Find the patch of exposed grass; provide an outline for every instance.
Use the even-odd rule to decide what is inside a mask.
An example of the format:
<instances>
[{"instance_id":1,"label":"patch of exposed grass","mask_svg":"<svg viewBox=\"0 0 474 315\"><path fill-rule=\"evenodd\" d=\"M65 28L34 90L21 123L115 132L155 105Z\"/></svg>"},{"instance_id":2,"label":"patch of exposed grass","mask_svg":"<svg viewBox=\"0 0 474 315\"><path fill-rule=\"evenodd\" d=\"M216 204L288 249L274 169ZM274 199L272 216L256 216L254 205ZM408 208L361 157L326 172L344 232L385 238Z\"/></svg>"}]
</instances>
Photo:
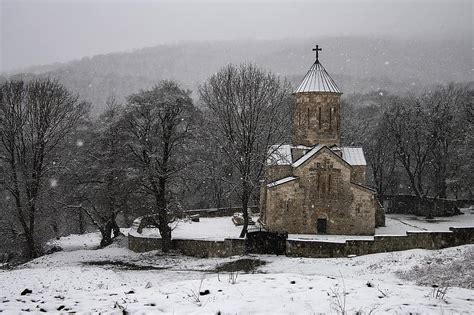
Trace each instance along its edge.
<instances>
[{"instance_id":1,"label":"patch of exposed grass","mask_svg":"<svg viewBox=\"0 0 474 315\"><path fill-rule=\"evenodd\" d=\"M107 260L103 261L91 261L85 262L82 264L96 266L101 266L120 269L125 270L159 270L168 269L168 267L161 267L146 265L141 265L128 262L116 261Z\"/></svg>"},{"instance_id":2,"label":"patch of exposed grass","mask_svg":"<svg viewBox=\"0 0 474 315\"><path fill-rule=\"evenodd\" d=\"M254 273L258 267L266 264L266 262L262 260L258 259L254 259L244 258L245 259L240 259L238 260L225 263L218 265L215 270L217 272L235 272Z\"/></svg>"}]
</instances>

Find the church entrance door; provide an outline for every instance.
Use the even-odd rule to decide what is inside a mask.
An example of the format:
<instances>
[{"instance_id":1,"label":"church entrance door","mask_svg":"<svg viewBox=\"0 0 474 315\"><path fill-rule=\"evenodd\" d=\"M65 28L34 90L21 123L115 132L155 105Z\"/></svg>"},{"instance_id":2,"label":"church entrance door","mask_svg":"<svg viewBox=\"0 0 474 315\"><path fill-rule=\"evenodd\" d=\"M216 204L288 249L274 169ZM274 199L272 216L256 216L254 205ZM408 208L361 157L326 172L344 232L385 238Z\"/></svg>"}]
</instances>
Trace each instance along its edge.
<instances>
[{"instance_id":1,"label":"church entrance door","mask_svg":"<svg viewBox=\"0 0 474 315\"><path fill-rule=\"evenodd\" d=\"M317 233L320 234L326 234L327 232L327 219L323 218L319 218L316 223Z\"/></svg>"}]
</instances>

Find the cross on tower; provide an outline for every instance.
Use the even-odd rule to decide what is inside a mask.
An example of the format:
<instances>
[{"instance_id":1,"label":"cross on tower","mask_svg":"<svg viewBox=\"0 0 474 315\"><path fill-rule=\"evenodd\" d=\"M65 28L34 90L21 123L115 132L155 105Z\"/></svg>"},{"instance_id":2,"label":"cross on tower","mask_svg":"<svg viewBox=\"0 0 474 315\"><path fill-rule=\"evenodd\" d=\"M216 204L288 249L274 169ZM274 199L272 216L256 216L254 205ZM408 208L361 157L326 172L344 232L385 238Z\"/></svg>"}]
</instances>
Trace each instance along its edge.
<instances>
[{"instance_id":1,"label":"cross on tower","mask_svg":"<svg viewBox=\"0 0 474 315\"><path fill-rule=\"evenodd\" d=\"M317 46L311 50L316 52L316 62L318 62L319 55L319 51L322 51L322 48L319 48L319 45L315 45Z\"/></svg>"}]
</instances>

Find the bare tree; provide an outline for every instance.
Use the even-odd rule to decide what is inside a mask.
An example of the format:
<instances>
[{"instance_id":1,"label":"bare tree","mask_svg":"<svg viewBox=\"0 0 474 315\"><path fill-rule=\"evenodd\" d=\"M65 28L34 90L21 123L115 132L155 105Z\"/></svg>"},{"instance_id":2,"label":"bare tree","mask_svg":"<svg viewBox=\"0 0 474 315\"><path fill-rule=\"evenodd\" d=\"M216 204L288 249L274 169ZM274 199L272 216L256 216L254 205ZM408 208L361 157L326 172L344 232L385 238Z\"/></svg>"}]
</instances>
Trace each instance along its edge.
<instances>
[{"instance_id":1,"label":"bare tree","mask_svg":"<svg viewBox=\"0 0 474 315\"><path fill-rule=\"evenodd\" d=\"M389 191L393 192L396 188L397 180L396 172L397 166L397 151L390 138L385 125L383 121L373 129L366 146L367 153L372 171L375 188L379 197L383 197Z\"/></svg>"},{"instance_id":2,"label":"bare tree","mask_svg":"<svg viewBox=\"0 0 474 315\"><path fill-rule=\"evenodd\" d=\"M472 98L466 85L457 85L452 83L446 86L439 86L430 93L426 93L422 99L429 114L429 119L427 122L428 136L435 142L432 148L433 164L433 171L432 175L434 194L442 199L447 197L448 180L456 176L457 171L459 167L455 162L459 149L466 140L467 134L465 130L469 128L469 124L464 113L463 109L468 108L468 104L472 104ZM469 163L467 159L462 159L461 163Z\"/></svg>"},{"instance_id":3,"label":"bare tree","mask_svg":"<svg viewBox=\"0 0 474 315\"><path fill-rule=\"evenodd\" d=\"M171 246L171 228L169 223L173 220L169 206L171 195L171 185L173 181L182 170L190 164L190 157L185 154L186 145L192 137L196 117L200 114L194 106L190 97L190 91L183 90L173 81L162 81L159 85L152 88L130 96L128 100L129 104L124 119L127 123L126 130L129 136L128 146L134 166L138 171L138 179L143 191L154 199L154 208L153 212L157 214L159 220L158 225L162 239L162 251L167 252Z\"/></svg>"},{"instance_id":4,"label":"bare tree","mask_svg":"<svg viewBox=\"0 0 474 315\"><path fill-rule=\"evenodd\" d=\"M84 103L78 102L78 97L73 95L55 80L36 80L27 84L21 81L5 82L0 89L0 140L2 148L1 158L5 161L7 176L5 185L14 200L17 217L23 231L27 246L28 256L32 258L38 255L35 233L36 214L39 210L42 194L48 185L47 178L54 170L53 158L67 137L78 125L82 117L86 115L89 107ZM48 183L54 186L54 182Z\"/></svg>"},{"instance_id":5,"label":"bare tree","mask_svg":"<svg viewBox=\"0 0 474 315\"><path fill-rule=\"evenodd\" d=\"M210 77L204 85L200 87L199 92L201 100L210 110L214 118L214 127L219 136L215 138L224 151L229 162L237 169L240 176L239 190L244 222L240 237L244 237L247 233L248 223L248 204L253 191L258 187L259 181L263 176L263 170L269 154L269 145L282 144L290 133L291 114L289 109L291 103L290 98L291 88L287 82L282 82L274 75L252 65L242 65L238 67L229 65Z\"/></svg>"},{"instance_id":6,"label":"bare tree","mask_svg":"<svg viewBox=\"0 0 474 315\"><path fill-rule=\"evenodd\" d=\"M64 175L70 178L69 182L70 186L69 192L63 192L68 195L61 204L69 210L75 210L80 214L85 214L101 233L101 247L112 244L112 236L116 237L121 234L117 221L117 216L129 208L133 200L136 187L136 180L131 176L132 172L127 164L126 136L123 131L124 123L121 119L124 108L116 103L114 99L109 99L107 103L107 109L96 121L90 124L86 134L84 135L77 153L78 162L70 167Z\"/></svg>"},{"instance_id":7,"label":"bare tree","mask_svg":"<svg viewBox=\"0 0 474 315\"><path fill-rule=\"evenodd\" d=\"M397 155L397 159L402 165L411 185L411 189L418 198L426 198L431 189L426 182L426 173L431 163L431 153L435 145L435 139L429 136L427 126L429 117L427 111L422 102L419 98L412 96L410 97L394 97L390 108L386 111L383 119L389 134L396 148Z\"/></svg>"}]
</instances>

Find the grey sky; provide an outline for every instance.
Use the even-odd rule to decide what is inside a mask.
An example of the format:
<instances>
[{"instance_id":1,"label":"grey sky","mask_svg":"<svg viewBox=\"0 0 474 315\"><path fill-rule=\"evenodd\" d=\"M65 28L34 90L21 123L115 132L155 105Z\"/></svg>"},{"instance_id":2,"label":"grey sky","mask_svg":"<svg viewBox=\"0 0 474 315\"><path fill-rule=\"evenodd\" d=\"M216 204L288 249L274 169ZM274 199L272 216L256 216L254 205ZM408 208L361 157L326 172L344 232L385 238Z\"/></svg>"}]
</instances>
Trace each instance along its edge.
<instances>
[{"instance_id":1,"label":"grey sky","mask_svg":"<svg viewBox=\"0 0 474 315\"><path fill-rule=\"evenodd\" d=\"M273 1L269 0L251 1L233 1L229 0L211 1L157 1L66 0L1 0L1 53L0 71L7 71L33 65L61 62L102 53L127 50L186 40L227 40L249 38L269 39L342 35L363 35L376 36L446 38L472 38L472 1L458 0L434 1L423 0L413 1L378 0L354 1Z\"/></svg>"}]
</instances>

